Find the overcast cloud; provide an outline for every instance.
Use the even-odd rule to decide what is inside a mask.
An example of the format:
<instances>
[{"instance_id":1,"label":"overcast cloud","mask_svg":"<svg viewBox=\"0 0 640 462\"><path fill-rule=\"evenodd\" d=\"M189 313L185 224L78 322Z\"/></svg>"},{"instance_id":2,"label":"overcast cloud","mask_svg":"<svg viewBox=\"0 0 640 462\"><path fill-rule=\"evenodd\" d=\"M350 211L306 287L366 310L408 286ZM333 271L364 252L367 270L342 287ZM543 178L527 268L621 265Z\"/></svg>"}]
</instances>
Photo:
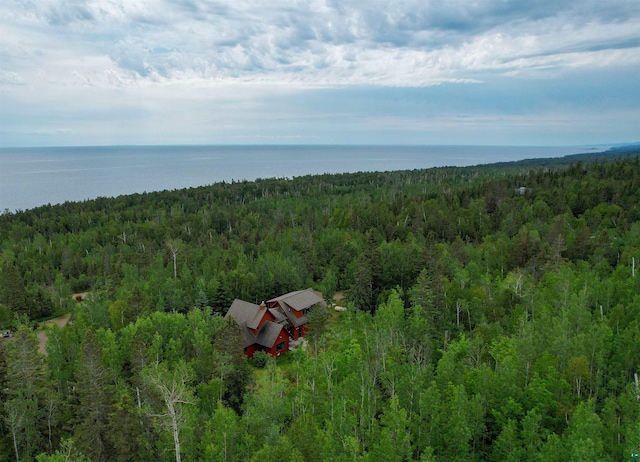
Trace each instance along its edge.
<instances>
[{"instance_id":1,"label":"overcast cloud","mask_svg":"<svg viewBox=\"0 0 640 462\"><path fill-rule=\"evenodd\" d=\"M525 144L532 145L611 143L640 140L640 0L513 1L503 0L298 1L106 0L3 0L0 4L0 146L35 145L277 143Z\"/></svg>"}]
</instances>

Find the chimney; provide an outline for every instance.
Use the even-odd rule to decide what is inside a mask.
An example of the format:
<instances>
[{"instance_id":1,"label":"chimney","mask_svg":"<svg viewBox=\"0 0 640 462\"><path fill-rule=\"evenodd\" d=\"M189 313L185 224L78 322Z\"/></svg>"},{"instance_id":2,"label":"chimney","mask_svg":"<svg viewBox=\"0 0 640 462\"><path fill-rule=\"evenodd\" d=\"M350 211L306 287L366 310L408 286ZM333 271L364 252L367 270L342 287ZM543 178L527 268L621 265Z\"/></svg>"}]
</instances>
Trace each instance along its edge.
<instances>
[{"instance_id":1,"label":"chimney","mask_svg":"<svg viewBox=\"0 0 640 462\"><path fill-rule=\"evenodd\" d=\"M260 310L262 310L266 309L266 305L264 301L263 300L259 306Z\"/></svg>"}]
</instances>

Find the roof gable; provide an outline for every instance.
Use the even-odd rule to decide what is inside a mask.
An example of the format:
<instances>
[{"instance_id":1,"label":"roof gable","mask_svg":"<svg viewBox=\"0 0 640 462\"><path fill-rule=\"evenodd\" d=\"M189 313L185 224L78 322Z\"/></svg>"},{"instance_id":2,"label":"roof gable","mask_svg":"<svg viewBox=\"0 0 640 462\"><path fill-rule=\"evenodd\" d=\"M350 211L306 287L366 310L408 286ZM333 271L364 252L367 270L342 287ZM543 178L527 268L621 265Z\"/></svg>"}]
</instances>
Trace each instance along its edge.
<instances>
[{"instance_id":1,"label":"roof gable","mask_svg":"<svg viewBox=\"0 0 640 462\"><path fill-rule=\"evenodd\" d=\"M283 326L279 324L269 321L267 321L263 326L260 332L256 338L255 342L264 347L269 348L273 347L275 342L283 328Z\"/></svg>"},{"instance_id":2,"label":"roof gable","mask_svg":"<svg viewBox=\"0 0 640 462\"><path fill-rule=\"evenodd\" d=\"M287 318L282 312L279 308L269 308L269 312L273 315L275 322L282 324L287 322Z\"/></svg>"},{"instance_id":3,"label":"roof gable","mask_svg":"<svg viewBox=\"0 0 640 462\"><path fill-rule=\"evenodd\" d=\"M268 310L264 309L260 309L260 306L239 299L235 299L230 308L226 316L232 316L241 326L244 325L249 328L253 329L257 329Z\"/></svg>"},{"instance_id":4,"label":"roof gable","mask_svg":"<svg viewBox=\"0 0 640 462\"><path fill-rule=\"evenodd\" d=\"M282 303L285 303L293 309L297 311L301 311L323 302L323 299L310 288L304 290L292 292L270 300L268 302L269 304L273 303L277 303L284 307Z\"/></svg>"}]
</instances>

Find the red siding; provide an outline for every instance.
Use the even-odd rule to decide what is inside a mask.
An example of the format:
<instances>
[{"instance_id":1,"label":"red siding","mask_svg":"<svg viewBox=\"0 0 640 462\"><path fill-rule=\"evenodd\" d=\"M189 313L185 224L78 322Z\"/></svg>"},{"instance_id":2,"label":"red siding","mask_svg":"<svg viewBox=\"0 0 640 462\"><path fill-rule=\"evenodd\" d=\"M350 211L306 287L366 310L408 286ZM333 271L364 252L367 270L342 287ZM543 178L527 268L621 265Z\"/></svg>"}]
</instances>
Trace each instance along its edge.
<instances>
[{"instance_id":1,"label":"red siding","mask_svg":"<svg viewBox=\"0 0 640 462\"><path fill-rule=\"evenodd\" d=\"M283 328L275 341L273 346L265 351L271 355L271 356L276 357L285 352L289 351L289 336ZM277 347L279 343L284 343L284 348L277 352Z\"/></svg>"},{"instance_id":2,"label":"red siding","mask_svg":"<svg viewBox=\"0 0 640 462\"><path fill-rule=\"evenodd\" d=\"M252 358L252 357L258 349L258 345L254 344L249 346L244 349L244 353L248 358Z\"/></svg>"},{"instance_id":3,"label":"red siding","mask_svg":"<svg viewBox=\"0 0 640 462\"><path fill-rule=\"evenodd\" d=\"M276 319L275 318L269 311L265 309L264 312L265 313L262 318L258 326L257 331L259 331L264 323L267 321L273 321Z\"/></svg>"}]
</instances>

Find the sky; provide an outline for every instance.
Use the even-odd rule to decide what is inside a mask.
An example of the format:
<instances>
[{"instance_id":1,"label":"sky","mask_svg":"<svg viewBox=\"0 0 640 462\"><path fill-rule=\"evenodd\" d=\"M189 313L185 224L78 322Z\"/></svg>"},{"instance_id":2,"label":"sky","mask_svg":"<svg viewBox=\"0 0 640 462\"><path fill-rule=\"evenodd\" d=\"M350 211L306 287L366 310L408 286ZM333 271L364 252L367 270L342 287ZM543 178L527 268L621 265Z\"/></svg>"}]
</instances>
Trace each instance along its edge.
<instances>
[{"instance_id":1,"label":"sky","mask_svg":"<svg viewBox=\"0 0 640 462\"><path fill-rule=\"evenodd\" d=\"M147 0L1 0L0 5L0 146L143 145L180 144L324 144L589 145L640 141L640 0L341 0L271 1Z\"/></svg>"}]
</instances>

